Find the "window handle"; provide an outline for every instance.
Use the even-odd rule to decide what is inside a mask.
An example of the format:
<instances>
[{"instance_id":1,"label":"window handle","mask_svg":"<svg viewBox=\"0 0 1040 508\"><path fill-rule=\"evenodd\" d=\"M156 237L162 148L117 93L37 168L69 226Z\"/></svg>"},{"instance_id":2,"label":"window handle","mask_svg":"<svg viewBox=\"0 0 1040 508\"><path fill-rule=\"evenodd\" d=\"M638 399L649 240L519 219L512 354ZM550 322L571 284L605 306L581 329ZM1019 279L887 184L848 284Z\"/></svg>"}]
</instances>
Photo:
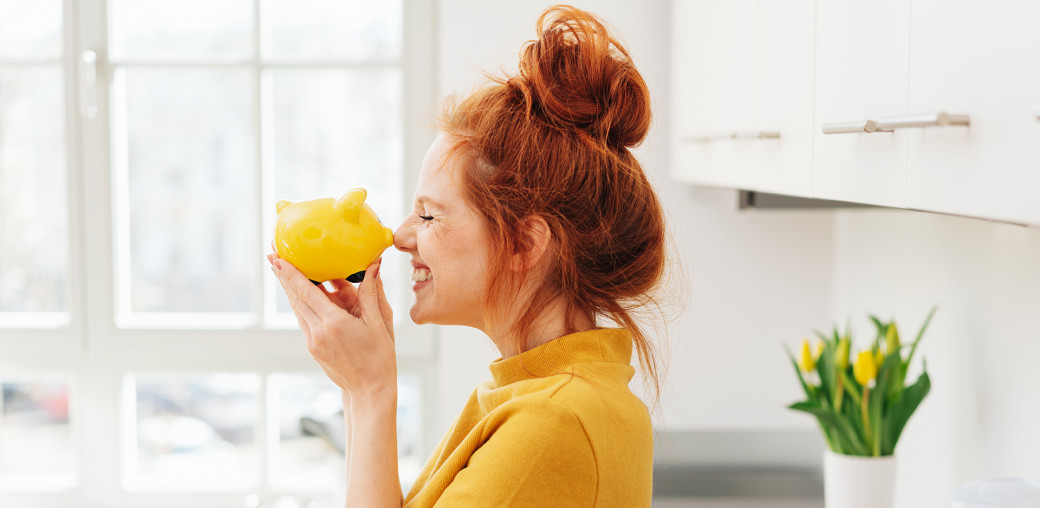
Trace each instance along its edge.
<instances>
[{"instance_id":1,"label":"window handle","mask_svg":"<svg viewBox=\"0 0 1040 508\"><path fill-rule=\"evenodd\" d=\"M89 120L94 119L97 115L98 111L97 98L97 66L98 56L96 52L89 50L82 52L80 63L81 67L82 85L81 89L82 93L82 107L84 116Z\"/></svg>"},{"instance_id":2,"label":"window handle","mask_svg":"<svg viewBox=\"0 0 1040 508\"><path fill-rule=\"evenodd\" d=\"M912 115L895 117L883 118L878 121L878 126L882 129L913 128L919 128L935 126L970 126L970 120L969 115L959 114L948 114L940 111L940 113L919 115Z\"/></svg>"},{"instance_id":3,"label":"window handle","mask_svg":"<svg viewBox=\"0 0 1040 508\"><path fill-rule=\"evenodd\" d=\"M778 139L781 137L779 131L738 131L738 132L693 136L684 138L684 141L691 142L709 142L719 140L744 139Z\"/></svg>"},{"instance_id":4,"label":"window handle","mask_svg":"<svg viewBox=\"0 0 1040 508\"><path fill-rule=\"evenodd\" d=\"M825 134L864 133L885 132L891 132L891 129L884 129L879 126L879 121L869 120L850 122L829 123L822 125L822 132Z\"/></svg>"}]
</instances>

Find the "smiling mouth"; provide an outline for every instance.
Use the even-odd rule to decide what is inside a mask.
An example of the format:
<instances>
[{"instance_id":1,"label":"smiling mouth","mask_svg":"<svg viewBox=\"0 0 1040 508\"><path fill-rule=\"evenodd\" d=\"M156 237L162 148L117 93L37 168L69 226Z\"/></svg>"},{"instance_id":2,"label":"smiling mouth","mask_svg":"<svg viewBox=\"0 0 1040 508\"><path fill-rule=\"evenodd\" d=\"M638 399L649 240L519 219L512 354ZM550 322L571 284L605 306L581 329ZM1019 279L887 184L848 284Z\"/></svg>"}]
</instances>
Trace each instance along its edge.
<instances>
[{"instance_id":1,"label":"smiling mouth","mask_svg":"<svg viewBox=\"0 0 1040 508\"><path fill-rule=\"evenodd\" d=\"M412 275L412 281L417 283L432 280L433 276L432 272L426 268L414 268Z\"/></svg>"}]
</instances>

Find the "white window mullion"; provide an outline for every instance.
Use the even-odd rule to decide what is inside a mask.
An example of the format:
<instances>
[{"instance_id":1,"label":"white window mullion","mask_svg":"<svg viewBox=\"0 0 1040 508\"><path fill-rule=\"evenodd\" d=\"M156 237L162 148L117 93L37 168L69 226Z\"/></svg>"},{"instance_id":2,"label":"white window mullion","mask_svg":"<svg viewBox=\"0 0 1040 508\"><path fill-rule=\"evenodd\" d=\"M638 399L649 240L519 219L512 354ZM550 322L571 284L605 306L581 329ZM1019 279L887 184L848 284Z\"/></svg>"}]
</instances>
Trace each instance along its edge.
<instances>
[{"instance_id":1,"label":"white window mullion","mask_svg":"<svg viewBox=\"0 0 1040 508\"><path fill-rule=\"evenodd\" d=\"M267 248L263 247L264 227L267 223L262 217L264 217L263 205L264 201L263 170L264 165L262 143L263 139L262 126L263 113L262 109L262 71L259 64L260 54L260 0L253 0L253 32L252 36L253 52L252 69L253 101L252 109L253 117L254 160L254 209L258 211L260 219L257 223L256 239L261 245L260 252L267 252ZM252 323L254 328L258 329L262 327L264 315L264 298L263 293L264 283L265 263L258 259L249 261L256 267L251 271L255 276L252 282L251 305L254 318ZM262 456L266 458L266 449L261 446ZM266 475L266 466L264 470Z\"/></svg>"},{"instance_id":2,"label":"white window mullion","mask_svg":"<svg viewBox=\"0 0 1040 508\"><path fill-rule=\"evenodd\" d=\"M121 455L120 431L123 426L119 416L121 388L119 378L101 345L111 341L114 334L114 276L112 191L110 173L110 111L109 102L113 71L107 60L107 39L108 20L105 0L67 0L67 4L76 4L76 60L85 50L97 53L95 91L96 115L90 118L78 113L81 178L80 193L81 261L84 274L80 279L82 285L84 350L79 378L79 425L80 491L85 506L113 506L118 498Z\"/></svg>"}]
</instances>

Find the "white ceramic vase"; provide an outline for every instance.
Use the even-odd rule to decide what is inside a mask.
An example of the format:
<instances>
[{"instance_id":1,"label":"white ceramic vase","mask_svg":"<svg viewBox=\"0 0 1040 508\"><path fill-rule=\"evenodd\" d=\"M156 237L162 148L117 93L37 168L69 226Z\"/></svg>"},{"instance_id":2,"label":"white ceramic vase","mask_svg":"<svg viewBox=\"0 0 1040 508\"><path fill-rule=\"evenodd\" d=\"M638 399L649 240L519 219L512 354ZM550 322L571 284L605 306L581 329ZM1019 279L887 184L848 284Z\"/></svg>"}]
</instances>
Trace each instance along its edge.
<instances>
[{"instance_id":1,"label":"white ceramic vase","mask_svg":"<svg viewBox=\"0 0 1040 508\"><path fill-rule=\"evenodd\" d=\"M826 449L824 457L824 491L826 508L892 508L894 500L896 469L896 460L895 456L877 457L866 457L842 455Z\"/></svg>"}]
</instances>

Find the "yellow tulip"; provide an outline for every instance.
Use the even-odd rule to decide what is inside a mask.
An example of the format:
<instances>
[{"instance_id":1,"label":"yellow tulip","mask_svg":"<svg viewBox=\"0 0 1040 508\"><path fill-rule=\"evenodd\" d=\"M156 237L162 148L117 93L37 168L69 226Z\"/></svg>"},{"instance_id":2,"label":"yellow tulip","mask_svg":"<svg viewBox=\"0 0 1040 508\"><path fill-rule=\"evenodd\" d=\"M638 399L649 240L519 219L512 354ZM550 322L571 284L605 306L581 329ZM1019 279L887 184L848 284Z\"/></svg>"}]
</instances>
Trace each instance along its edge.
<instances>
[{"instance_id":1,"label":"yellow tulip","mask_svg":"<svg viewBox=\"0 0 1040 508\"><path fill-rule=\"evenodd\" d=\"M886 334L885 340L886 346L886 350L890 353L898 351L901 345L899 335L895 324L894 322L889 324Z\"/></svg>"},{"instance_id":2,"label":"yellow tulip","mask_svg":"<svg viewBox=\"0 0 1040 508\"><path fill-rule=\"evenodd\" d=\"M854 375L856 379L861 385L865 386L876 377L878 369L874 354L870 350L866 350L859 353L853 368Z\"/></svg>"},{"instance_id":3,"label":"yellow tulip","mask_svg":"<svg viewBox=\"0 0 1040 508\"><path fill-rule=\"evenodd\" d=\"M801 351L800 367L807 373L813 371L816 366L816 359L811 352L808 339L803 339Z\"/></svg>"},{"instance_id":4,"label":"yellow tulip","mask_svg":"<svg viewBox=\"0 0 1040 508\"><path fill-rule=\"evenodd\" d=\"M848 367L850 351L850 341L846 339L839 340L835 354L835 363L839 369L844 370Z\"/></svg>"}]
</instances>

